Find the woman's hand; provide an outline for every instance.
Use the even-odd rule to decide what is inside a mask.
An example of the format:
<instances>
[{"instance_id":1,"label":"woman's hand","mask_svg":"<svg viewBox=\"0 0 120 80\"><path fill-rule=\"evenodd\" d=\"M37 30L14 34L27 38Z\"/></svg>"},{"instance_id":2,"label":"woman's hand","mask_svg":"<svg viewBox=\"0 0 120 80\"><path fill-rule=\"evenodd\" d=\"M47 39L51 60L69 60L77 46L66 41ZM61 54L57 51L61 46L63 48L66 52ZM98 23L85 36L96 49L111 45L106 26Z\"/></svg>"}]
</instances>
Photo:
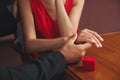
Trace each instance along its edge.
<instances>
[{"instance_id":1,"label":"woman's hand","mask_svg":"<svg viewBox=\"0 0 120 80\"><path fill-rule=\"evenodd\" d=\"M82 30L79 34L78 32L78 36L76 40L76 44L88 42L88 43L92 43L96 45L96 47L102 47L101 41L103 41L103 39L99 34L94 31L87 29Z\"/></svg>"},{"instance_id":2,"label":"woman's hand","mask_svg":"<svg viewBox=\"0 0 120 80\"><path fill-rule=\"evenodd\" d=\"M68 64L75 63L79 62L84 55L85 55L86 49L90 48L92 45L90 43L80 44L77 45L75 44L74 43L77 37L77 34L72 35L74 36L69 37L65 45L62 45L64 46L60 49L59 50L64 56L65 60Z\"/></svg>"}]
</instances>

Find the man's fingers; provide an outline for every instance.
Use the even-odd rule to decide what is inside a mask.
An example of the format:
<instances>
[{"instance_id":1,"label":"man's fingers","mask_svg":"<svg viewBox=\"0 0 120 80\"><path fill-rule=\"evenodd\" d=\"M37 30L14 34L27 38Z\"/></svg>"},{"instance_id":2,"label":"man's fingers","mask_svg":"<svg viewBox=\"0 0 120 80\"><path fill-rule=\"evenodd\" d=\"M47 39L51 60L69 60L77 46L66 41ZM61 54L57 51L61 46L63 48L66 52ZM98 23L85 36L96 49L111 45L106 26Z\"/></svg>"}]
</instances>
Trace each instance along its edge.
<instances>
[{"instance_id":1,"label":"man's fingers","mask_svg":"<svg viewBox=\"0 0 120 80\"><path fill-rule=\"evenodd\" d=\"M76 33L70 37L69 41L73 43L74 43L77 38L77 33Z\"/></svg>"},{"instance_id":2,"label":"man's fingers","mask_svg":"<svg viewBox=\"0 0 120 80\"><path fill-rule=\"evenodd\" d=\"M92 45L91 43L85 43L78 46L81 46L82 49L85 50L93 46Z\"/></svg>"}]
</instances>

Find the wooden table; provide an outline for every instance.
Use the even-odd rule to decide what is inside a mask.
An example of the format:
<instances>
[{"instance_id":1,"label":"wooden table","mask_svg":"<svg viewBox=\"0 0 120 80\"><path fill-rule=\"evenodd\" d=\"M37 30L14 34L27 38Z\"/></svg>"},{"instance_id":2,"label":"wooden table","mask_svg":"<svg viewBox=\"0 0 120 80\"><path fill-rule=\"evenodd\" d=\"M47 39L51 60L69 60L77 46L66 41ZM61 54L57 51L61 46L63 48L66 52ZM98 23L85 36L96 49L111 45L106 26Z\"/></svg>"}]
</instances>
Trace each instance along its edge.
<instances>
[{"instance_id":1,"label":"wooden table","mask_svg":"<svg viewBox=\"0 0 120 80\"><path fill-rule=\"evenodd\" d=\"M87 52L86 55L91 56L92 56L96 57L97 61L96 67L96 71L85 71L82 69L82 65L81 62L78 64L71 65L67 66L66 73L66 80L120 80L120 32L112 32L114 33L103 34L102 36L104 39L103 43L102 41L103 46L102 48L98 48L94 47L90 48Z\"/></svg>"}]
</instances>

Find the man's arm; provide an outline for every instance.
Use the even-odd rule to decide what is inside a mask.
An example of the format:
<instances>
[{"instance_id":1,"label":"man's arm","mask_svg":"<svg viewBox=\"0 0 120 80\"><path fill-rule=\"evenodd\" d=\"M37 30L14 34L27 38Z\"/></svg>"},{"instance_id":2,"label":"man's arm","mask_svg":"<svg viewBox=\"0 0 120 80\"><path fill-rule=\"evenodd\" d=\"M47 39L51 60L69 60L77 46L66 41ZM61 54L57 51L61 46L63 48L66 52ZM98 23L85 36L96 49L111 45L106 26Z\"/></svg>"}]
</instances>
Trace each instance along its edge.
<instances>
[{"instance_id":1,"label":"man's arm","mask_svg":"<svg viewBox=\"0 0 120 80\"><path fill-rule=\"evenodd\" d=\"M20 66L13 68L9 68L1 66L0 67L0 80L59 80L61 77L65 69L66 65L64 58L64 56L59 52L54 52L56 53L51 53L46 56L46 57L34 60L27 63L23 64Z\"/></svg>"},{"instance_id":2,"label":"man's arm","mask_svg":"<svg viewBox=\"0 0 120 80\"><path fill-rule=\"evenodd\" d=\"M79 62L81 59L81 57L85 55L86 48L87 49L91 47L91 44L89 43L82 44L76 45L74 43L77 37L77 35L72 35L74 36L71 36L65 45L60 49L58 50L60 51L53 52L49 54L42 58L37 59L29 62L17 67L13 68L9 68L2 66L0 66L0 80L59 80L65 69L66 65L66 63L68 64L75 63Z\"/></svg>"}]
</instances>

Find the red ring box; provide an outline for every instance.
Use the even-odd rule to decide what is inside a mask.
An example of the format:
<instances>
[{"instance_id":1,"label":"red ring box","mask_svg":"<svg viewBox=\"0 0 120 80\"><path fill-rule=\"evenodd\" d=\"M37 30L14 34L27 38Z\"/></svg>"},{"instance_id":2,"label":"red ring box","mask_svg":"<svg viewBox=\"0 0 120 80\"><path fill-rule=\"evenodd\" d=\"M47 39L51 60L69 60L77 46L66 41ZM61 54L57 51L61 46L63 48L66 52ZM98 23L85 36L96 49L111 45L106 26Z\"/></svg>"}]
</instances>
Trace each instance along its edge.
<instances>
[{"instance_id":1,"label":"red ring box","mask_svg":"<svg viewBox=\"0 0 120 80\"><path fill-rule=\"evenodd\" d=\"M96 69L96 58L94 57L88 56L84 56L82 60L82 66L83 70L91 71L95 71Z\"/></svg>"}]
</instances>

